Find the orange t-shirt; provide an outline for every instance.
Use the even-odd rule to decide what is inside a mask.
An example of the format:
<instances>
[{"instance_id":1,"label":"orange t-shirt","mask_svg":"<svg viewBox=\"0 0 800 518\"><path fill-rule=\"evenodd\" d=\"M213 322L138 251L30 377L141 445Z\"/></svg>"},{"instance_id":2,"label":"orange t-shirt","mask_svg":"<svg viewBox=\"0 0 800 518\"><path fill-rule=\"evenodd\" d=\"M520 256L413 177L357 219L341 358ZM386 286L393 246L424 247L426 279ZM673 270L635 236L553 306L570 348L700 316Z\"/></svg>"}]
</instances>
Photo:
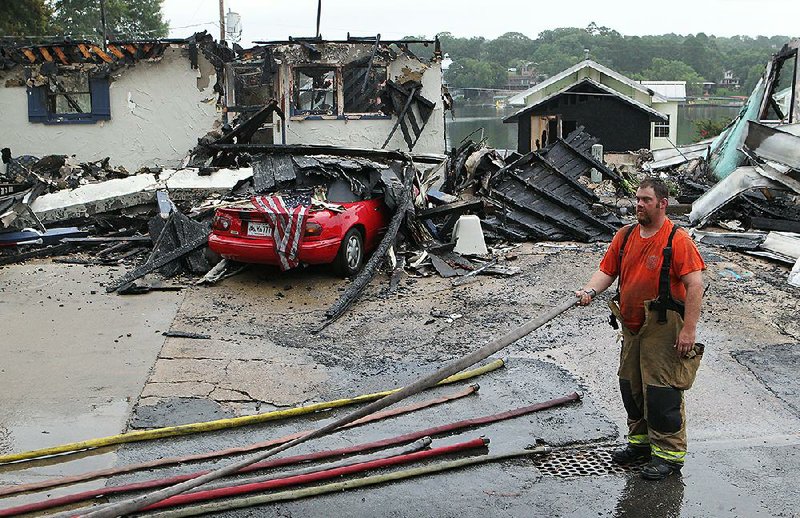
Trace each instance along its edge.
<instances>
[{"instance_id":1,"label":"orange t-shirt","mask_svg":"<svg viewBox=\"0 0 800 518\"><path fill-rule=\"evenodd\" d=\"M620 293L620 307L625 327L634 333L639 331L645 320L644 301L657 298L660 271L663 261L663 252L674 224L667 218L660 231L648 238L641 238L639 226L630 234L623 253ZM686 293L681 277L692 272L704 270L706 266L694 242L685 230L679 229L673 237L673 252L670 270L670 286L672 298L681 302L685 301ZM619 251L629 227L625 226L616 234L600 265L600 271L615 278L619 273Z\"/></svg>"}]
</instances>

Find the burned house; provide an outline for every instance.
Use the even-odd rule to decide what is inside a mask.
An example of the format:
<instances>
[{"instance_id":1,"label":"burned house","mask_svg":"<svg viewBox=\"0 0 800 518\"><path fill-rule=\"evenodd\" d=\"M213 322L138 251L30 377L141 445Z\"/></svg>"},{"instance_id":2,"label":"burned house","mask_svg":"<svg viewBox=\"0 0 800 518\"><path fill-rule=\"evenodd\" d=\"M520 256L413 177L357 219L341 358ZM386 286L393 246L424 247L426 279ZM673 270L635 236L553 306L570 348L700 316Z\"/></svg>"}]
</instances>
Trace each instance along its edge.
<instances>
[{"instance_id":1,"label":"burned house","mask_svg":"<svg viewBox=\"0 0 800 518\"><path fill-rule=\"evenodd\" d=\"M31 45L0 42L0 111L3 115L3 123L0 127L0 147L9 148L14 155L75 155L80 161L92 161L111 156L114 163L132 172L143 166L176 166L202 135L212 129L219 119L217 104L218 74L212 61L220 59L212 55L213 42L201 37L184 40L167 40L143 42L110 42L104 47L90 42L76 41Z\"/></svg>"},{"instance_id":2,"label":"burned house","mask_svg":"<svg viewBox=\"0 0 800 518\"><path fill-rule=\"evenodd\" d=\"M443 153L445 145L444 110L442 90L441 52L437 41L419 40L385 41L378 38L350 38L336 42L314 38L260 43L257 47L240 52L236 60L225 64L225 110L230 120L243 119L263 108L272 99L276 99L279 116L270 116L253 136L250 142L277 145L298 144L409 151L417 153ZM415 45L432 56L429 60L418 57L411 48Z\"/></svg>"},{"instance_id":3,"label":"burned house","mask_svg":"<svg viewBox=\"0 0 800 518\"><path fill-rule=\"evenodd\" d=\"M109 43L103 46L83 40L34 45L0 41L0 107L5 119L0 134L0 147L10 149L13 156L74 155L78 161L93 161L107 157L132 173L142 167L178 167L204 135L213 140L225 135L271 103L275 108L249 127L247 143L325 145L435 153L444 152L444 112L439 47L436 41L381 41L379 37L326 41L317 38L265 43L249 49L231 49L214 41L208 34L200 33L188 39ZM410 47L416 45L433 57L426 59L416 56ZM243 138L229 140L240 144Z\"/></svg>"},{"instance_id":4,"label":"burned house","mask_svg":"<svg viewBox=\"0 0 800 518\"><path fill-rule=\"evenodd\" d=\"M524 153L545 147L559 138L563 138L580 126L597 138L607 152L625 152L644 148L651 149L670 147L669 140L675 141L678 100L665 97L654 89L626 77L598 63L587 59L535 86L512 97L509 104L522 107L519 111L505 118L504 123L518 123L518 152Z\"/></svg>"}]
</instances>

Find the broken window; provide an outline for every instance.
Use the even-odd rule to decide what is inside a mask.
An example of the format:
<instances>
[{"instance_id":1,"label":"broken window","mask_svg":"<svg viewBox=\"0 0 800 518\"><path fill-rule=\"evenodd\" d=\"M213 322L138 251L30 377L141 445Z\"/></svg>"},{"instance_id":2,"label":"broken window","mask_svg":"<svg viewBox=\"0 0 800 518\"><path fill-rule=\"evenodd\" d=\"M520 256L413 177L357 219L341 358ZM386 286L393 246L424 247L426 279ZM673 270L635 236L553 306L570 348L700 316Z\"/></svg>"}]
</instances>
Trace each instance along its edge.
<instances>
[{"instance_id":1,"label":"broken window","mask_svg":"<svg viewBox=\"0 0 800 518\"><path fill-rule=\"evenodd\" d=\"M362 65L343 68L344 109L344 113L381 113L379 94L387 78L387 71L385 66L375 66Z\"/></svg>"},{"instance_id":2,"label":"broken window","mask_svg":"<svg viewBox=\"0 0 800 518\"><path fill-rule=\"evenodd\" d=\"M670 128L669 115L667 115L667 121L659 121L654 123L654 138L670 138Z\"/></svg>"},{"instance_id":3,"label":"broken window","mask_svg":"<svg viewBox=\"0 0 800 518\"><path fill-rule=\"evenodd\" d=\"M93 77L83 71L62 71L48 76L45 85L29 87L28 92L28 113L30 122L41 122L50 124L95 122L99 120L110 120L110 103L108 83L108 77Z\"/></svg>"},{"instance_id":4,"label":"broken window","mask_svg":"<svg viewBox=\"0 0 800 518\"><path fill-rule=\"evenodd\" d=\"M82 73L75 73L51 77L47 96L48 112L56 114L79 113L91 113L91 97L88 74Z\"/></svg>"},{"instance_id":5,"label":"broken window","mask_svg":"<svg viewBox=\"0 0 800 518\"><path fill-rule=\"evenodd\" d=\"M335 69L328 67L316 67L295 69L294 80L294 113L325 115L335 115L337 111L336 100L337 94L335 86Z\"/></svg>"}]
</instances>

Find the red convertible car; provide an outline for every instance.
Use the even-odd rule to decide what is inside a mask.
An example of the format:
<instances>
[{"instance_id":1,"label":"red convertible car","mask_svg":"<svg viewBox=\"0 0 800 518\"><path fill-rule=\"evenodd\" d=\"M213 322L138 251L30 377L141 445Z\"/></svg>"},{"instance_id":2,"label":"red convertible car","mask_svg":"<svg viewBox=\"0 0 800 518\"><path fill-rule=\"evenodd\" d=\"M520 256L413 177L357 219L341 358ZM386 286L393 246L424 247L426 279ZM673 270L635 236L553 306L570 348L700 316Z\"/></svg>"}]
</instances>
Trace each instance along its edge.
<instances>
[{"instance_id":1,"label":"red convertible car","mask_svg":"<svg viewBox=\"0 0 800 518\"><path fill-rule=\"evenodd\" d=\"M381 196L365 200L337 201L336 197L331 197L335 190L329 188L327 204L311 203L309 196L266 196L254 198L252 206L221 208L216 211L212 224L212 232L209 238L209 248L224 258L241 262L277 265L284 271L300 264L332 264L341 275L350 276L357 272L363 264L365 256L377 246L386 230L391 214Z\"/></svg>"}]
</instances>

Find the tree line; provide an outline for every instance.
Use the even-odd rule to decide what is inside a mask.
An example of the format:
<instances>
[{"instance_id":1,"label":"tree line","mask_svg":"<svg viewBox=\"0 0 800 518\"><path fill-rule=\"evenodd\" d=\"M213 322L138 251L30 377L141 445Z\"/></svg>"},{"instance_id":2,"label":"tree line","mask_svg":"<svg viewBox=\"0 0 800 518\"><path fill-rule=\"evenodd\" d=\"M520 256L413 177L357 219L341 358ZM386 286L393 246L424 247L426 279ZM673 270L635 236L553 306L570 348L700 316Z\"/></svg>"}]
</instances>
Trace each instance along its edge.
<instances>
[{"instance_id":1,"label":"tree line","mask_svg":"<svg viewBox=\"0 0 800 518\"><path fill-rule=\"evenodd\" d=\"M745 96L753 89L771 55L779 50L790 38L786 36L735 36L727 38L711 36L701 33L686 36L674 34L643 36L624 36L615 30L592 23L586 28L569 27L543 31L534 39L518 32L510 32L493 39L478 37L458 38L447 32L438 34L443 50L453 61L444 75L449 84L456 87L502 88L508 82L508 68L533 67L540 79L554 75L583 60L587 51L590 59L637 80L686 80L690 94L698 95L704 81L719 83L726 71L732 71L734 77L739 79L741 87L736 94ZM722 94L733 94L730 90Z\"/></svg>"},{"instance_id":2,"label":"tree line","mask_svg":"<svg viewBox=\"0 0 800 518\"><path fill-rule=\"evenodd\" d=\"M717 90L720 95L746 94L751 91L762 74L767 60L791 38L784 36L736 36L728 38L711 36L702 33L686 35L623 36L615 30L592 23L586 28L565 27L542 31L535 39L518 32L508 32L492 40L481 37L456 37L448 32L438 34L443 50L453 60L444 77L452 87L504 88L508 81L509 68L533 68L537 81L554 75L584 59L587 52L590 58L636 80L685 80L690 95L700 95L703 81L718 83L728 70L741 82L739 91ZM100 0L3 0L0 4L0 37L69 37L99 41L102 37ZM105 0L106 35L111 39L144 39L165 37L168 33L168 23L163 18L161 7L163 0Z\"/></svg>"},{"instance_id":3,"label":"tree line","mask_svg":"<svg viewBox=\"0 0 800 518\"><path fill-rule=\"evenodd\" d=\"M0 5L0 37L19 39L28 38L70 37L74 39L102 40L103 30L100 0L1 0ZM166 37L169 29L168 24L163 18L161 7L163 0L104 0L105 30L110 39L149 39Z\"/></svg>"}]
</instances>

